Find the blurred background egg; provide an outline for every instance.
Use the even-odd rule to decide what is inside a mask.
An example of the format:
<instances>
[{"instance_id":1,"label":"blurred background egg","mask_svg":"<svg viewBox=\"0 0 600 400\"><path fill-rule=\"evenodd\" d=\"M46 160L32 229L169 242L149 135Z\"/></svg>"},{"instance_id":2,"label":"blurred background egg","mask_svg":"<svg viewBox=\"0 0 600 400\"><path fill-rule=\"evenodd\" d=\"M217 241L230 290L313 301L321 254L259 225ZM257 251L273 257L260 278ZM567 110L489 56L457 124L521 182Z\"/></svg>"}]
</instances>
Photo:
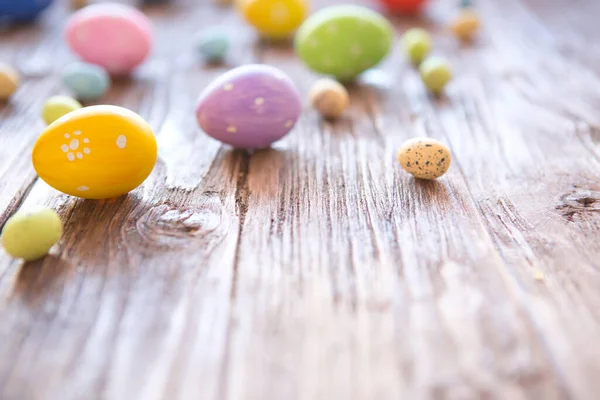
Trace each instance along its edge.
<instances>
[{"instance_id":1,"label":"blurred background egg","mask_svg":"<svg viewBox=\"0 0 600 400\"><path fill-rule=\"evenodd\" d=\"M0 20L17 21L27 21L35 18L51 4L53 0L0 0Z\"/></svg>"},{"instance_id":2,"label":"blurred background egg","mask_svg":"<svg viewBox=\"0 0 600 400\"><path fill-rule=\"evenodd\" d=\"M304 0L238 0L238 7L247 22L257 30L261 36L266 38L281 39L291 36L306 17L308 13L308 3Z\"/></svg>"},{"instance_id":3,"label":"blurred background egg","mask_svg":"<svg viewBox=\"0 0 600 400\"><path fill-rule=\"evenodd\" d=\"M389 11L397 13L406 14L414 14L420 12L424 7L429 0L379 0L381 4L385 6Z\"/></svg>"},{"instance_id":4,"label":"blurred background egg","mask_svg":"<svg viewBox=\"0 0 600 400\"><path fill-rule=\"evenodd\" d=\"M393 39L393 28L389 21L380 14L365 7L353 5L340 5L323 8L309 17L298 30L295 39L295 48L298 55L307 66L317 72L333 76L339 80L347 81L355 78L363 72L379 63L390 51Z\"/></svg>"},{"instance_id":5,"label":"blurred background egg","mask_svg":"<svg viewBox=\"0 0 600 400\"><path fill-rule=\"evenodd\" d=\"M206 62L213 63L222 62L225 58L231 46L231 40L228 34L224 29L217 27L211 27L202 30L196 34L195 41L195 46L199 54Z\"/></svg>"},{"instance_id":6,"label":"blurred background egg","mask_svg":"<svg viewBox=\"0 0 600 400\"><path fill-rule=\"evenodd\" d=\"M150 21L142 12L128 5L115 3L98 3L83 8L72 15L67 24L66 33L67 42L72 50L81 57L84 61L102 66L111 74L120 75L128 74L149 56L152 44L152 26Z\"/></svg>"},{"instance_id":7,"label":"blurred background egg","mask_svg":"<svg viewBox=\"0 0 600 400\"><path fill-rule=\"evenodd\" d=\"M96 65L82 62L75 62L68 65L63 72L63 82L73 93L76 98L84 101L97 99L103 96L109 88L111 81L109 74L102 68Z\"/></svg>"}]
</instances>

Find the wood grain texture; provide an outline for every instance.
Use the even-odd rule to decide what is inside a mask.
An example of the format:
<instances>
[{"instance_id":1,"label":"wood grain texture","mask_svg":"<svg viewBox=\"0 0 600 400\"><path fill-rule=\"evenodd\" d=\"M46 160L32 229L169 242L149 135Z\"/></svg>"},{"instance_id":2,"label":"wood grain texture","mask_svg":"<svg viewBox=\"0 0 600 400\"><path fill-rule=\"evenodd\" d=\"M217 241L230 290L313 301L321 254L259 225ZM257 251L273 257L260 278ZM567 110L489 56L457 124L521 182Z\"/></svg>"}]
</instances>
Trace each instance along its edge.
<instances>
[{"instance_id":1,"label":"wood grain texture","mask_svg":"<svg viewBox=\"0 0 600 400\"><path fill-rule=\"evenodd\" d=\"M230 67L251 62L270 63L289 73L304 96L317 77L303 67L288 44L261 43L231 8L183 0L143 8L156 25L157 41L153 57L130 79L116 82L104 102L128 107L145 117L156 131L160 157L154 172L140 188L120 199L84 202L58 193L36 178L29 160L32 143L43 126L37 115L45 96L61 93L60 68L72 58L60 37L68 9L65 3L54 6L38 24L1 30L0 57L16 65L25 75L25 83L10 103L0 107L0 225L21 206L45 204L58 210L66 227L64 237L48 258L24 264L0 253L0 399L596 399L600 390L600 354L594 343L600 332L600 115L600 51L591 44L600 39L595 18L600 8L594 0L525 0L477 1L485 30L473 45L460 45L446 32L445 23L455 10L454 0L434 1L422 17L391 17L398 35L411 26L424 26L435 35L435 52L450 59L456 75L445 96L437 100L425 92L418 74L397 49L380 67L348 87L353 104L343 119L334 123L323 121L308 106L294 132L268 150L249 153L224 147L199 132L193 114L194 99L209 82ZM411 179L399 166L394 156L403 141L419 134L446 142L454 155L449 173L434 183ZM205 66L194 56L189 34L217 21L229 27L236 43L225 66ZM321 0L313 8L334 3Z\"/></svg>"}]
</instances>

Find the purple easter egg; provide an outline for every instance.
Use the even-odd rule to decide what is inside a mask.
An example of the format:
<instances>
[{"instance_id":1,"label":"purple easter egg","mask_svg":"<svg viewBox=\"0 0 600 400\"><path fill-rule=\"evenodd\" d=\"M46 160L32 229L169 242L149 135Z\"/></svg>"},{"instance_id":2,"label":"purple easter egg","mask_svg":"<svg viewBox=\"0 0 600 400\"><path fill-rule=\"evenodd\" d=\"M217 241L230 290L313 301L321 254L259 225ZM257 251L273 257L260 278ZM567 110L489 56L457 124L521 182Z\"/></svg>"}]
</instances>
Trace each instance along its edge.
<instances>
[{"instance_id":1,"label":"purple easter egg","mask_svg":"<svg viewBox=\"0 0 600 400\"><path fill-rule=\"evenodd\" d=\"M282 138L294 127L301 113L301 98L291 79L282 71L271 66L255 64L243 66L230 70L213 81L201 94L196 104L196 115L199 126L210 136L222 142L238 148L261 149Z\"/></svg>"}]
</instances>

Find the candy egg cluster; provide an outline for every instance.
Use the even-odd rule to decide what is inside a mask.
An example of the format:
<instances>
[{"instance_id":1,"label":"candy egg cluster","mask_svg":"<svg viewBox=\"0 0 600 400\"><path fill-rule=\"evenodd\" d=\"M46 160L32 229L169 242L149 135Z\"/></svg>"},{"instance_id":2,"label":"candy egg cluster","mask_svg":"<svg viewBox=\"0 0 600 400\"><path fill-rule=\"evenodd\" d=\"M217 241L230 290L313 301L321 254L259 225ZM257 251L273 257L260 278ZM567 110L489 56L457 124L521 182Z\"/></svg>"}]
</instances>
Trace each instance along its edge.
<instances>
[{"instance_id":1,"label":"candy egg cluster","mask_svg":"<svg viewBox=\"0 0 600 400\"><path fill-rule=\"evenodd\" d=\"M133 7L116 3L101 3L88 6L74 13L68 21L66 32L67 41L72 50L80 56L84 61L101 66L112 74L121 75L129 73L146 59L150 53L152 42L152 27L150 22L144 14Z\"/></svg>"},{"instance_id":2,"label":"candy egg cluster","mask_svg":"<svg viewBox=\"0 0 600 400\"><path fill-rule=\"evenodd\" d=\"M148 176L154 167L157 156L157 144L151 128L139 115L122 107L102 105L87 107L71 112L55 121L43 131L34 145L32 157L34 168L41 179L59 191L82 198L99 199L115 197L125 194L140 185Z\"/></svg>"},{"instance_id":3,"label":"candy egg cluster","mask_svg":"<svg viewBox=\"0 0 600 400\"><path fill-rule=\"evenodd\" d=\"M298 55L306 64L310 68L317 72L333 76L340 80L349 80L353 79L363 72L379 63L388 53L392 45L393 31L391 25L383 16L365 7L350 5L343 5L324 8L311 16L303 23L296 35L295 44Z\"/></svg>"},{"instance_id":4,"label":"candy egg cluster","mask_svg":"<svg viewBox=\"0 0 600 400\"><path fill-rule=\"evenodd\" d=\"M222 75L210 84L201 94L196 104L196 115L199 126L211 137L238 148L261 149L282 138L294 127L301 113L301 100L298 92L290 78L279 69L269 66L268 65L247 65L233 69Z\"/></svg>"},{"instance_id":5,"label":"candy egg cluster","mask_svg":"<svg viewBox=\"0 0 600 400\"><path fill-rule=\"evenodd\" d=\"M21 210L14 214L6 223L3 229L0 240L6 252L13 257L31 261L38 259L46 255L52 246L53 246L59 241L63 231L62 223L58 215L54 210L43 207L36 207L28 210Z\"/></svg>"}]
</instances>

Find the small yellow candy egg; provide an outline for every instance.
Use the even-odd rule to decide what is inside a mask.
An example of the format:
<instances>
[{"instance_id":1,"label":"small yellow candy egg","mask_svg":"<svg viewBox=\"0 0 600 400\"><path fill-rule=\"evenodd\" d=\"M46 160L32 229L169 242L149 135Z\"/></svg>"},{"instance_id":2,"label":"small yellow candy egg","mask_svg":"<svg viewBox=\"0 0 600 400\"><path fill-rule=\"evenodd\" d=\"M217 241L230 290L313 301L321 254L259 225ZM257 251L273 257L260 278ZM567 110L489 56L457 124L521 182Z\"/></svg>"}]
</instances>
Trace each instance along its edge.
<instances>
[{"instance_id":1,"label":"small yellow candy egg","mask_svg":"<svg viewBox=\"0 0 600 400\"><path fill-rule=\"evenodd\" d=\"M75 196L91 199L100 199L116 197L125 194L139 186L148 176L154 167L157 156L157 143L151 128L139 115L125 108L107 105L98 105L84 108L71 112L55 121L40 135L34 146L32 157L34 167L40 178L57 190Z\"/></svg>"},{"instance_id":2,"label":"small yellow candy egg","mask_svg":"<svg viewBox=\"0 0 600 400\"><path fill-rule=\"evenodd\" d=\"M432 92L436 95L440 95L448 83L452 78L453 72L447 60L441 57L433 56L426 59L419 65L419 71L424 84Z\"/></svg>"},{"instance_id":3,"label":"small yellow candy egg","mask_svg":"<svg viewBox=\"0 0 600 400\"><path fill-rule=\"evenodd\" d=\"M434 139L423 137L418 137L405 141L398 153L398 160L404 170L411 174L416 178L423 179L435 179L445 174L450 166L451 160L451 156L447 147L440 142Z\"/></svg>"},{"instance_id":4,"label":"small yellow candy egg","mask_svg":"<svg viewBox=\"0 0 600 400\"><path fill-rule=\"evenodd\" d=\"M50 124L61 117L69 113L83 107L77 100L67 96L54 96L45 101L42 110L42 118L46 124Z\"/></svg>"},{"instance_id":5,"label":"small yellow candy egg","mask_svg":"<svg viewBox=\"0 0 600 400\"><path fill-rule=\"evenodd\" d=\"M472 9L465 9L460 11L450 24L450 28L455 35L461 40L465 41L472 40L480 28L480 19L476 11Z\"/></svg>"},{"instance_id":6,"label":"small yellow candy egg","mask_svg":"<svg viewBox=\"0 0 600 400\"><path fill-rule=\"evenodd\" d=\"M18 73L15 69L10 66L6 64L0 63L0 101L5 101L9 99L16 90L20 84L20 78Z\"/></svg>"},{"instance_id":7,"label":"small yellow candy egg","mask_svg":"<svg viewBox=\"0 0 600 400\"><path fill-rule=\"evenodd\" d=\"M315 82L310 90L309 95L311 105L322 115L326 118L338 118L342 115L349 104L349 95L345 87L335 80L324 78Z\"/></svg>"},{"instance_id":8,"label":"small yellow candy egg","mask_svg":"<svg viewBox=\"0 0 600 400\"><path fill-rule=\"evenodd\" d=\"M27 261L36 260L46 255L51 247L58 242L62 234L62 224L58 215L54 210L43 207L37 207L24 211L19 211L9 218L2 231L1 240L3 246L9 255L16 258L21 258Z\"/></svg>"},{"instance_id":9,"label":"small yellow candy egg","mask_svg":"<svg viewBox=\"0 0 600 400\"><path fill-rule=\"evenodd\" d=\"M255 27L262 37L280 39L288 37L298 28L305 18L308 12L308 6L306 0L238 0L238 7L248 23Z\"/></svg>"}]
</instances>

